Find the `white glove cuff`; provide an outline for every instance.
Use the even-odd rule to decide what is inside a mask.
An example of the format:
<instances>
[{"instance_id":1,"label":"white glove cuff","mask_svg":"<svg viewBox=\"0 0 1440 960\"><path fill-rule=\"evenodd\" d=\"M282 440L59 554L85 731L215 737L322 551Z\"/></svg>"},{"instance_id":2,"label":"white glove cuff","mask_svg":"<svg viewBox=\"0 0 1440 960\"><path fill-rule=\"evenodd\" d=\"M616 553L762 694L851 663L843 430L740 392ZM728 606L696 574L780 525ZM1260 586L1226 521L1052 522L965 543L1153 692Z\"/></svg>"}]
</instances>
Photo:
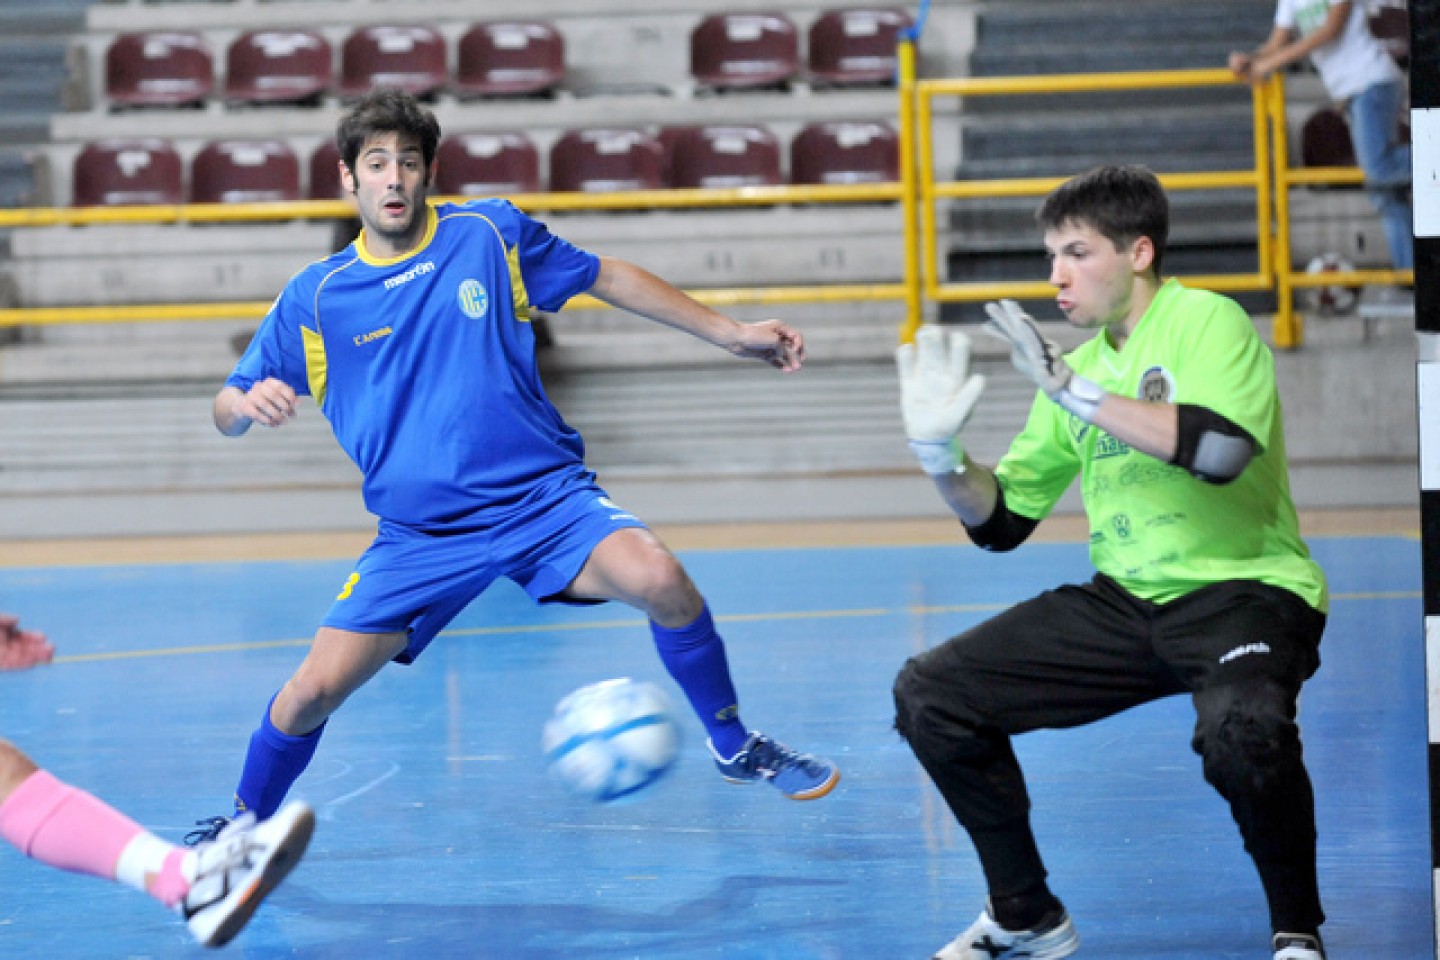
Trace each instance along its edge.
<instances>
[{"instance_id":1,"label":"white glove cuff","mask_svg":"<svg viewBox=\"0 0 1440 960\"><path fill-rule=\"evenodd\" d=\"M909 440L910 448L917 458L923 471L932 476L941 476L953 473L960 469L964 462L964 452L958 436L946 441L929 441Z\"/></svg>"},{"instance_id":2,"label":"white glove cuff","mask_svg":"<svg viewBox=\"0 0 1440 960\"><path fill-rule=\"evenodd\" d=\"M1106 393L1099 385L1078 375L1072 375L1066 386L1052 397L1055 402L1070 413L1088 423L1092 422Z\"/></svg>"}]
</instances>

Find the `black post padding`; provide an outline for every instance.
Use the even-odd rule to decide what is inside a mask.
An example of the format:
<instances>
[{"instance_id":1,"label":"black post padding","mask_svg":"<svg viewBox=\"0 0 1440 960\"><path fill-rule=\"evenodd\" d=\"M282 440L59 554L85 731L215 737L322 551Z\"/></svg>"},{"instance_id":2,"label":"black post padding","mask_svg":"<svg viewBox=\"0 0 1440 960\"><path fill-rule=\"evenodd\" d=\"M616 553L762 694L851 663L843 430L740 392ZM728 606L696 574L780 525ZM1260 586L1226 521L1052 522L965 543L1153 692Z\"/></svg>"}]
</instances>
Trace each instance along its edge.
<instances>
[{"instance_id":1,"label":"black post padding","mask_svg":"<svg viewBox=\"0 0 1440 960\"><path fill-rule=\"evenodd\" d=\"M1440 745L1430 744L1428 750L1430 816L1431 830L1432 869L1440 870Z\"/></svg>"},{"instance_id":2,"label":"black post padding","mask_svg":"<svg viewBox=\"0 0 1440 960\"><path fill-rule=\"evenodd\" d=\"M1410 40L1411 103L1414 109L1440 108L1440 0L1409 0Z\"/></svg>"},{"instance_id":3,"label":"black post padding","mask_svg":"<svg viewBox=\"0 0 1440 960\"><path fill-rule=\"evenodd\" d=\"M1422 571L1424 610L1426 616L1440 615L1440 491L1422 491L1420 495ZM1440 664L1435 664L1434 668L1440 668Z\"/></svg>"}]
</instances>

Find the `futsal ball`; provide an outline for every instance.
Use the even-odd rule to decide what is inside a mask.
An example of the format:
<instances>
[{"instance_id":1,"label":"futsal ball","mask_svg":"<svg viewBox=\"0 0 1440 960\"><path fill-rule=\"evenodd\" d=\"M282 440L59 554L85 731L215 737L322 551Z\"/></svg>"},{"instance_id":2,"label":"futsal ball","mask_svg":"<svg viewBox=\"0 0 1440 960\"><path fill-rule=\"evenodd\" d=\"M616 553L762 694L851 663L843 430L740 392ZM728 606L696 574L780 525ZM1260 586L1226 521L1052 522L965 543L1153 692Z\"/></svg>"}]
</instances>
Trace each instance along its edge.
<instances>
[{"instance_id":1,"label":"futsal ball","mask_svg":"<svg viewBox=\"0 0 1440 960\"><path fill-rule=\"evenodd\" d=\"M1358 302L1359 288L1334 285L1303 288L1302 299L1305 308L1326 316L1334 316L1346 314L1355 309ZM1355 266L1336 252L1325 252L1312 259L1306 267L1307 274L1315 274L1353 271Z\"/></svg>"},{"instance_id":2,"label":"futsal ball","mask_svg":"<svg viewBox=\"0 0 1440 960\"><path fill-rule=\"evenodd\" d=\"M551 774L571 793L599 803L608 803L637 794L664 776L675 763L680 743L680 733L668 695L653 683L624 678L603 681L577 689L559 702L544 729L543 745Z\"/></svg>"}]
</instances>

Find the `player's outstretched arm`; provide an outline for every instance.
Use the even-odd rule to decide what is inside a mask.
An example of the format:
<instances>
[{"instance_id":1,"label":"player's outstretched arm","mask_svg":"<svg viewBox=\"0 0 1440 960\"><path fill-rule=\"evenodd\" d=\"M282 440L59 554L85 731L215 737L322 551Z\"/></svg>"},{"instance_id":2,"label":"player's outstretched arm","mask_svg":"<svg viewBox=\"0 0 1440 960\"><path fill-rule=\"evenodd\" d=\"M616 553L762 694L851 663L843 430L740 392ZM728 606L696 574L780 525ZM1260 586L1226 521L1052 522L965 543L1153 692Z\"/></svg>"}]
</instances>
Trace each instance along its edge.
<instances>
[{"instance_id":1,"label":"player's outstretched arm","mask_svg":"<svg viewBox=\"0 0 1440 960\"><path fill-rule=\"evenodd\" d=\"M804 361L804 340L799 332L781 321L772 319L753 323L738 322L700 303L672 285L640 267L621 259L601 256L599 274L589 293L609 304L693 335L740 357L759 359L785 372L798 370Z\"/></svg>"},{"instance_id":2,"label":"player's outstretched arm","mask_svg":"<svg viewBox=\"0 0 1440 960\"><path fill-rule=\"evenodd\" d=\"M21 628L18 616L7 613L0 613L0 671L22 669L53 661L54 648L42 631ZM0 797L3 797L3 769L0 769Z\"/></svg>"},{"instance_id":3,"label":"player's outstretched arm","mask_svg":"<svg viewBox=\"0 0 1440 960\"><path fill-rule=\"evenodd\" d=\"M992 515L998 500L997 484L992 471L972 460L964 450L960 435L985 388L985 377L970 373L970 340L964 332L927 324L917 332L914 342L903 344L895 351L906 437L923 470L933 479L941 495L959 518L969 526L980 526Z\"/></svg>"},{"instance_id":4,"label":"player's outstretched arm","mask_svg":"<svg viewBox=\"0 0 1440 960\"><path fill-rule=\"evenodd\" d=\"M1206 482L1226 483L1242 473L1258 446L1254 438L1236 423L1204 406L1157 401L1144 401L1107 392L1097 384L1073 372L1057 345L1042 336L1033 321L1015 302L1006 300L986 305L990 320L986 329L1011 346L1013 364L1056 404L1144 454L1180 466Z\"/></svg>"},{"instance_id":5,"label":"player's outstretched arm","mask_svg":"<svg viewBox=\"0 0 1440 960\"><path fill-rule=\"evenodd\" d=\"M217 429L226 436L238 436L246 432L253 423L258 422L267 427L279 427L295 417L297 410L297 395L292 387L278 379L269 378L256 383L247 391L228 385L218 392L214 401L213 418Z\"/></svg>"}]
</instances>

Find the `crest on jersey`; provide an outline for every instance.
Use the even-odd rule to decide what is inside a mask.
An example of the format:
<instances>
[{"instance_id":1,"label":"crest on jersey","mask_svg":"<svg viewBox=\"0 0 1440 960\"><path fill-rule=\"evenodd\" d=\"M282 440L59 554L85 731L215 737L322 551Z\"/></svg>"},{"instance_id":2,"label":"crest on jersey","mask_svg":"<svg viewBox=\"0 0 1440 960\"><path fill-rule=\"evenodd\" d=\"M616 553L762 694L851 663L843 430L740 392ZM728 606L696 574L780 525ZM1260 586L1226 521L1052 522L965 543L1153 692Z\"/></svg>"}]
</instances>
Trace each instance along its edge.
<instances>
[{"instance_id":1,"label":"crest on jersey","mask_svg":"<svg viewBox=\"0 0 1440 960\"><path fill-rule=\"evenodd\" d=\"M1137 399L1149 402L1169 402L1174 394L1174 380L1170 373L1162 367L1156 366L1150 368L1142 375L1137 392Z\"/></svg>"},{"instance_id":2,"label":"crest on jersey","mask_svg":"<svg viewBox=\"0 0 1440 960\"><path fill-rule=\"evenodd\" d=\"M485 288L479 281L472 279L466 279L459 286L457 295L460 308L464 314L472 319L480 319L486 314L489 304L489 295Z\"/></svg>"}]
</instances>

